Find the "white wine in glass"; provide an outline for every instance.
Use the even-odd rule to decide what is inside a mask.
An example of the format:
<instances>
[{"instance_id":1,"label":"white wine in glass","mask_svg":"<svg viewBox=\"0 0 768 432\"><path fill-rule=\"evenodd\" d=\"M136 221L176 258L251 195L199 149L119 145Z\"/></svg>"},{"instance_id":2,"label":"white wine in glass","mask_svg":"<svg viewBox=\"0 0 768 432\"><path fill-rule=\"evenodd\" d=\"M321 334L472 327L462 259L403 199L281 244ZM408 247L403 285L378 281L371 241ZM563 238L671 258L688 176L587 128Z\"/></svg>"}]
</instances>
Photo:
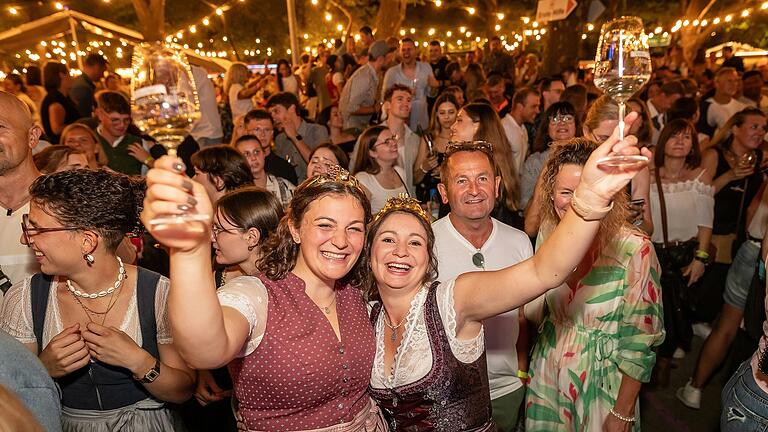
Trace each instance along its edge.
<instances>
[{"instance_id":1,"label":"white wine in glass","mask_svg":"<svg viewBox=\"0 0 768 432\"><path fill-rule=\"evenodd\" d=\"M160 42L138 44L134 49L132 61L133 77L131 81L131 99L132 119L141 130L151 136L166 149L169 155L176 156L176 150L191 130L193 125L200 117L199 102L196 87L189 63L181 47ZM180 214L161 215L150 221L156 230L173 231L173 236L185 236L196 235L191 231L205 230L204 226L192 227L191 222L210 222L207 215L185 212Z\"/></svg>"},{"instance_id":2,"label":"white wine in glass","mask_svg":"<svg viewBox=\"0 0 768 432\"><path fill-rule=\"evenodd\" d=\"M642 21L639 17L625 16L605 23L602 27L595 60L594 84L619 104L619 124L620 138L624 139L625 120L625 102L650 79L652 69L648 44ZM648 158L641 155L630 156L617 154L612 154L599 160L598 165L605 167L625 167L637 164L644 164L648 162Z\"/></svg>"}]
</instances>

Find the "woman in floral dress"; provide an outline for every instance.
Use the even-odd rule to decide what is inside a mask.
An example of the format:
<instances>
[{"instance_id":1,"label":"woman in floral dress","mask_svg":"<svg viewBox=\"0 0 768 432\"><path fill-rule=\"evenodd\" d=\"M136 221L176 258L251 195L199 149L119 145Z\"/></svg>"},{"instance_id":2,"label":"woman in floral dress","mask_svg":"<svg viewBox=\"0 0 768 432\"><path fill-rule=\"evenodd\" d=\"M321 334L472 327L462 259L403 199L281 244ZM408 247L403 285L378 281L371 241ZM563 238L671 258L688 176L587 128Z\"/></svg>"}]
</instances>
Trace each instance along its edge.
<instances>
[{"instance_id":1,"label":"woman in floral dress","mask_svg":"<svg viewBox=\"0 0 768 432\"><path fill-rule=\"evenodd\" d=\"M526 402L526 431L639 431L637 396L642 382L648 381L655 362L653 347L660 344L664 338L658 263L652 244L644 234L626 222L627 195L615 196L613 209L603 221L594 244L566 282L525 307L526 317L541 322L538 342L534 349L530 370L531 379ZM554 148L543 173L542 210L542 231L552 230L569 206L574 188L578 184L583 166L597 145L585 139L578 139Z\"/></svg>"}]
</instances>

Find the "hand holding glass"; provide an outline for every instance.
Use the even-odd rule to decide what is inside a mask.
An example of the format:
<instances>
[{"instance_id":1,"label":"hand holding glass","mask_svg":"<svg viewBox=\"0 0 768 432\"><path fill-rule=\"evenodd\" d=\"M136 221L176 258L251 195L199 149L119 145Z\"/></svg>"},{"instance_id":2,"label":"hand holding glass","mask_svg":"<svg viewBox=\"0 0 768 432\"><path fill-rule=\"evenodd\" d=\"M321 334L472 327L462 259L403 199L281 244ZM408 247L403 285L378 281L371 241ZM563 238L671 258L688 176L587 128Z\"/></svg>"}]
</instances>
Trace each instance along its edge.
<instances>
[{"instance_id":1,"label":"hand holding glass","mask_svg":"<svg viewBox=\"0 0 768 432\"><path fill-rule=\"evenodd\" d=\"M620 140L624 137L625 125L624 121L626 101L650 79L651 71L651 65L647 37L644 31L642 20L637 17L622 17L603 24L595 61L594 84L619 104L619 126ZM648 159L641 155L632 156L612 154L598 161L599 165L617 167L642 163L647 163Z\"/></svg>"},{"instance_id":2,"label":"hand holding glass","mask_svg":"<svg viewBox=\"0 0 768 432\"><path fill-rule=\"evenodd\" d=\"M132 61L133 77L131 83L131 105L133 122L144 132L150 135L166 148L169 156L176 157L176 150L200 116L200 111L197 92L190 66L182 49L174 45L157 42L141 44L135 47ZM180 214L159 215L148 222L157 229L178 231L179 236L189 228L188 224L195 221L208 223L209 219L207 215L184 212Z\"/></svg>"}]
</instances>

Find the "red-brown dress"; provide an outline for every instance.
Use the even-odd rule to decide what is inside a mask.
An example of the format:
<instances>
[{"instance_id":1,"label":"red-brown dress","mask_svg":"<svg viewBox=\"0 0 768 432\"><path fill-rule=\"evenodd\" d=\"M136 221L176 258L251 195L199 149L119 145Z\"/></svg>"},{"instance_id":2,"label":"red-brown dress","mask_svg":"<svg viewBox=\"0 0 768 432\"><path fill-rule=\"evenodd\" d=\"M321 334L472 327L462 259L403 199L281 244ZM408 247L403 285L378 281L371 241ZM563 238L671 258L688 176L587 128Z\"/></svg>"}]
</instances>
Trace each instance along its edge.
<instances>
[{"instance_id":1,"label":"red-brown dress","mask_svg":"<svg viewBox=\"0 0 768 432\"><path fill-rule=\"evenodd\" d=\"M375 341L367 310L360 291L350 286L336 285L336 304L341 340L339 341L325 314L306 294L304 281L291 273L281 280L272 281L265 277L240 277L233 280L219 290L220 304L237 309L251 324L251 337L240 356L229 364L240 411L249 430L266 431L290 431L318 429L350 422L363 411L371 407L367 392L375 350Z\"/></svg>"}]
</instances>

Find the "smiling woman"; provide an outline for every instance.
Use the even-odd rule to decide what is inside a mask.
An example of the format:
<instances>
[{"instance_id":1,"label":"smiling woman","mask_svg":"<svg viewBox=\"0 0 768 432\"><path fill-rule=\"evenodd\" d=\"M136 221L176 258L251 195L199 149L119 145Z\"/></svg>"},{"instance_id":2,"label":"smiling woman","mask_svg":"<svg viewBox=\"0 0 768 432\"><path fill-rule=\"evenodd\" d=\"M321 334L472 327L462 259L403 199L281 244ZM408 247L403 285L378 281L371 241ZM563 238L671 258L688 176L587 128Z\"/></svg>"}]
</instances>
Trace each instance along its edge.
<instances>
[{"instance_id":1,"label":"smiling woman","mask_svg":"<svg viewBox=\"0 0 768 432\"><path fill-rule=\"evenodd\" d=\"M22 243L32 248L43 272L14 285L7 294L0 313L0 327L35 353L59 386L62 394L62 421L64 430L105 430L120 419L128 419L125 427L132 430L172 430L174 419L164 402L181 403L192 394L194 378L174 347L166 314L168 280L152 272L123 263L115 251L127 233L136 231L139 227L138 213L144 193L143 185L126 176L107 171L76 170L59 172L38 178L30 188L31 201L29 213L22 218Z\"/></svg>"},{"instance_id":2,"label":"smiling woman","mask_svg":"<svg viewBox=\"0 0 768 432\"><path fill-rule=\"evenodd\" d=\"M205 229L201 235L191 226L190 237L182 240L157 235L158 240L171 248L171 294L169 298L170 321L184 360L198 368L211 368L229 364L240 412L248 430L270 430L299 431L333 427L334 432L384 431L385 427L378 410L366 394L374 353L373 335L368 320L366 305L358 288L367 269L360 258L364 243L365 226L371 220L370 205L357 180L344 170L337 168L308 180L299 186L278 227L261 250L263 256L256 266L264 272L256 277L246 276L229 281L216 293L210 267L210 243ZM190 195L181 185L186 180L175 167L179 159L162 158L148 176L149 190L143 219L148 220L157 212L165 212L187 201ZM192 181L197 212L213 213L202 185Z\"/></svg>"}]
</instances>

